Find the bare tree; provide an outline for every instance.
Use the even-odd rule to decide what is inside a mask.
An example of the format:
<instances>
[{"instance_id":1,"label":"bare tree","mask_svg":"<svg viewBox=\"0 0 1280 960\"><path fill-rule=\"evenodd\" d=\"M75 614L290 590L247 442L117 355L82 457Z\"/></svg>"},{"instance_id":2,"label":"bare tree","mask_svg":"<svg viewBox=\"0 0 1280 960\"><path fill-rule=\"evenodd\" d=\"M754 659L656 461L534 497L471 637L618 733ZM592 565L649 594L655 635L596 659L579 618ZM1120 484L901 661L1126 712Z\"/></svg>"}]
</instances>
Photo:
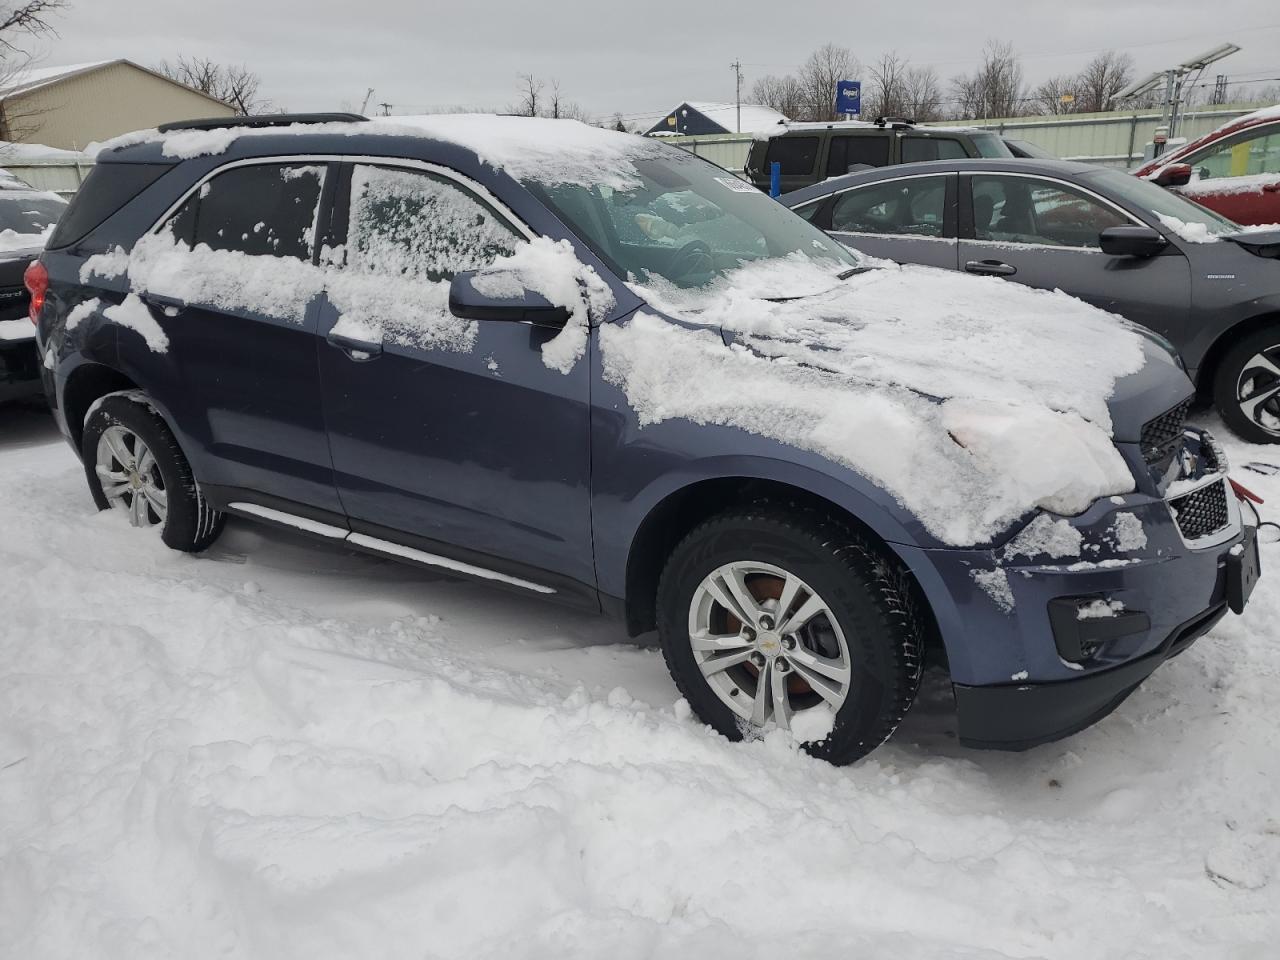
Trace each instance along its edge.
<instances>
[{"instance_id":1,"label":"bare tree","mask_svg":"<svg viewBox=\"0 0 1280 960\"><path fill-rule=\"evenodd\" d=\"M905 70L903 82L903 97L907 116L920 122L924 122L942 119L942 95L941 84L936 70L932 67L912 67Z\"/></svg>"},{"instance_id":2,"label":"bare tree","mask_svg":"<svg viewBox=\"0 0 1280 960\"><path fill-rule=\"evenodd\" d=\"M520 99L515 112L527 116L538 116L541 103L541 93L544 87L543 81L539 80L530 72L519 76Z\"/></svg>"},{"instance_id":3,"label":"bare tree","mask_svg":"<svg viewBox=\"0 0 1280 960\"><path fill-rule=\"evenodd\" d=\"M52 14L66 9L70 0L28 0L22 3L0 2L0 47L10 52L18 51L13 39L17 34L38 35L55 32L46 18Z\"/></svg>"},{"instance_id":4,"label":"bare tree","mask_svg":"<svg viewBox=\"0 0 1280 960\"><path fill-rule=\"evenodd\" d=\"M206 58L179 56L175 62L163 61L156 68L163 75L202 92L233 107L238 115L246 116L252 114L266 112L271 102L259 96L260 79L258 75L244 66L222 64Z\"/></svg>"},{"instance_id":5,"label":"bare tree","mask_svg":"<svg viewBox=\"0 0 1280 960\"><path fill-rule=\"evenodd\" d=\"M804 117L794 118L818 121L832 121L839 118L835 110L836 84L838 80L854 78L859 71L859 63L849 49L828 43L812 53L799 72L797 79L801 89Z\"/></svg>"},{"instance_id":6,"label":"bare tree","mask_svg":"<svg viewBox=\"0 0 1280 960\"><path fill-rule=\"evenodd\" d=\"M908 115L908 106L906 102L906 74L909 67L907 61L894 51L882 55L877 62L863 73L869 78L863 83L864 116L889 116L902 117Z\"/></svg>"},{"instance_id":7,"label":"bare tree","mask_svg":"<svg viewBox=\"0 0 1280 960\"><path fill-rule=\"evenodd\" d=\"M1130 83L1133 75L1134 61L1132 55L1126 52L1106 51L1097 55L1086 65L1077 78L1075 110L1079 112L1101 112L1111 109L1113 98Z\"/></svg>"},{"instance_id":8,"label":"bare tree","mask_svg":"<svg viewBox=\"0 0 1280 960\"><path fill-rule=\"evenodd\" d=\"M1026 89L1020 60L1010 43L991 40L984 46L981 64L973 74L956 76L952 82L953 91L963 117L970 119L996 118L1017 116L1022 112Z\"/></svg>"},{"instance_id":9,"label":"bare tree","mask_svg":"<svg viewBox=\"0 0 1280 960\"><path fill-rule=\"evenodd\" d=\"M1036 87L1033 95L1033 102L1037 112L1047 115L1059 115L1077 112L1079 108L1078 78L1070 75L1059 75L1046 80Z\"/></svg>"},{"instance_id":10,"label":"bare tree","mask_svg":"<svg viewBox=\"0 0 1280 960\"><path fill-rule=\"evenodd\" d=\"M781 77L767 75L757 80L751 88L750 99L754 103L770 107L789 119L799 119L805 112L804 93L796 77L789 75Z\"/></svg>"}]
</instances>

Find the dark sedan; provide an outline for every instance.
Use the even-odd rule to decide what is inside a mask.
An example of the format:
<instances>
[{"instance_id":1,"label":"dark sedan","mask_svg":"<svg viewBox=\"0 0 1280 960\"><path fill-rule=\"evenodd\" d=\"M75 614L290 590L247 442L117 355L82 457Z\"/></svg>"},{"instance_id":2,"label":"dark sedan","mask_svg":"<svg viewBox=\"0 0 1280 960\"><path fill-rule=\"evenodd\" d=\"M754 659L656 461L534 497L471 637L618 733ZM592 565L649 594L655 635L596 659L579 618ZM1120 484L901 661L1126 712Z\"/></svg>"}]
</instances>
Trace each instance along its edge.
<instances>
[{"instance_id":1,"label":"dark sedan","mask_svg":"<svg viewBox=\"0 0 1280 960\"><path fill-rule=\"evenodd\" d=\"M0 171L0 402L41 395L42 391L35 340L35 328L28 314L30 298L23 284L23 275L27 265L41 253L45 239L68 203L54 193L34 190L4 171Z\"/></svg>"},{"instance_id":2,"label":"dark sedan","mask_svg":"<svg viewBox=\"0 0 1280 960\"><path fill-rule=\"evenodd\" d=\"M1253 442L1280 442L1280 231L1245 231L1237 224L1161 188L1120 171L1065 161L988 159L911 164L847 175L782 196L780 201L849 246L875 256L1008 279L1039 288L1060 289L1163 334L1178 349L1202 396L1215 402L1230 428Z\"/></svg>"}]
</instances>

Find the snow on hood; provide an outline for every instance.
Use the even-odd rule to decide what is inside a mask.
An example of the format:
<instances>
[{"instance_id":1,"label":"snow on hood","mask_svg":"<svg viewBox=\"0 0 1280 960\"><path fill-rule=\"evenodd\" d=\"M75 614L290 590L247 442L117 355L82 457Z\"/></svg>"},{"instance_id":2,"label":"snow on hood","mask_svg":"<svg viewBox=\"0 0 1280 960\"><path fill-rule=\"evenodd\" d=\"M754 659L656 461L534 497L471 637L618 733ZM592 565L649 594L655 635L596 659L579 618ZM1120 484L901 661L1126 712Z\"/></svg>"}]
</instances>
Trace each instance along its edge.
<instances>
[{"instance_id":1,"label":"snow on hood","mask_svg":"<svg viewBox=\"0 0 1280 960\"><path fill-rule=\"evenodd\" d=\"M853 469L890 493L940 541L957 546L988 542L1036 507L1067 515L1081 512L1099 497L1132 491L1133 476L1114 445L1108 400L1118 380L1143 368L1143 338L1131 325L1066 295L916 266L878 268L841 281L816 265L796 259L751 264L698 291L680 290L664 283L629 284L635 293L692 328L642 312L628 325L601 329L605 376L623 390L643 425L675 418L734 426L811 451ZM719 330L732 334L734 345L725 348Z\"/></svg>"}]
</instances>

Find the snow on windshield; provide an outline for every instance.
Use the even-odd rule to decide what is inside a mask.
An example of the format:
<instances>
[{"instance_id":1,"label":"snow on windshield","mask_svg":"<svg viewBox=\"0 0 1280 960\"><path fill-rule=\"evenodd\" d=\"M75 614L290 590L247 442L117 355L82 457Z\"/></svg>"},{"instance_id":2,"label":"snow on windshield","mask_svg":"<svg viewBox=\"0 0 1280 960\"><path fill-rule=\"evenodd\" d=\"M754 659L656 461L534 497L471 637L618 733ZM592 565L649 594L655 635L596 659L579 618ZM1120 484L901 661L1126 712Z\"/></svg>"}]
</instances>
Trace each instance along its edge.
<instances>
[{"instance_id":1,"label":"snow on windshield","mask_svg":"<svg viewBox=\"0 0 1280 960\"><path fill-rule=\"evenodd\" d=\"M1112 443L1108 399L1117 380L1142 368L1142 336L1126 323L1065 295L919 267L881 267L843 281L797 258L748 265L697 291L662 283L629 285L654 307L705 329L687 328L642 311L630 324L601 329L605 376L624 392L644 426L675 418L733 426L814 452L854 470L892 494L941 542L963 546L988 541L1036 506L1064 514L1078 513L1099 497L1133 490L1133 476ZM733 334L734 347L724 348L719 330Z\"/></svg>"}]
</instances>

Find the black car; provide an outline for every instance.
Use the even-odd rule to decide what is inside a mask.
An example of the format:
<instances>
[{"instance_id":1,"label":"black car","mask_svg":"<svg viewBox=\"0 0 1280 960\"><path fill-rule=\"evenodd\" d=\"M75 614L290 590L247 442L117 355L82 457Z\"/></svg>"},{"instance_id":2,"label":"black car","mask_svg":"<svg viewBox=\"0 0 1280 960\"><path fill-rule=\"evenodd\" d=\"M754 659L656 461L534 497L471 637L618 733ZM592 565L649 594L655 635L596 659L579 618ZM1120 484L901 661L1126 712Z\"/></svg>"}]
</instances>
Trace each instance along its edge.
<instances>
[{"instance_id":1,"label":"black car","mask_svg":"<svg viewBox=\"0 0 1280 960\"><path fill-rule=\"evenodd\" d=\"M861 169L937 160L989 157L1009 158L1013 155L997 133L970 127L918 127L909 119L879 118L874 122L850 121L826 123L792 123L758 132L749 150L745 168L748 179L762 190L769 190L772 162L780 163L780 183L782 192L792 191Z\"/></svg>"},{"instance_id":2,"label":"black car","mask_svg":"<svg viewBox=\"0 0 1280 960\"><path fill-rule=\"evenodd\" d=\"M936 162L854 174L782 196L781 202L851 247L879 257L1010 279L1036 288L1059 289L1150 328L1167 338L1180 353L1203 399L1215 402L1228 426L1252 442L1280 442L1280 231L1251 231L1177 195L1121 171L1073 162L1022 159Z\"/></svg>"},{"instance_id":3,"label":"black car","mask_svg":"<svg viewBox=\"0 0 1280 960\"><path fill-rule=\"evenodd\" d=\"M35 328L29 316L30 297L22 282L26 267L42 252L45 238L68 203L56 194L35 190L13 177L0 171L0 403L40 395L42 391L35 341Z\"/></svg>"}]
</instances>

